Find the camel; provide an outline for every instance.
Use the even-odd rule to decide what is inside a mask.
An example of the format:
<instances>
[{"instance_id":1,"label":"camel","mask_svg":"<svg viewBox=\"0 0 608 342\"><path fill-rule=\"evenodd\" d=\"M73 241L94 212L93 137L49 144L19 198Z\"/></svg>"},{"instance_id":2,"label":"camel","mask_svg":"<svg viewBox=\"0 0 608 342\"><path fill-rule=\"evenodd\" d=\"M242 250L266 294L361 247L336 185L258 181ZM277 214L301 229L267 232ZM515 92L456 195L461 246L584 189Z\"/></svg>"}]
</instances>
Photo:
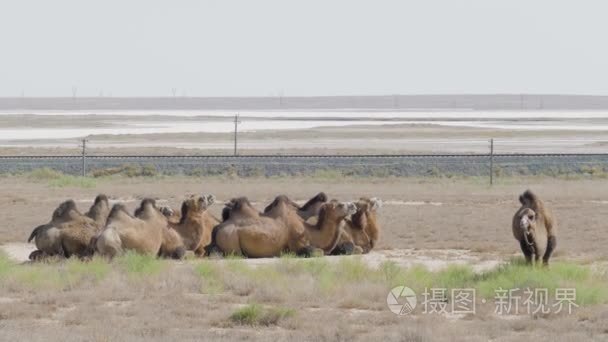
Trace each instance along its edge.
<instances>
[{"instance_id":1,"label":"camel","mask_svg":"<svg viewBox=\"0 0 608 342\"><path fill-rule=\"evenodd\" d=\"M362 197L356 204L357 208L357 212L352 216L351 221L353 226L363 230L370 240L369 244L369 248L365 253L374 248L379 238L380 232L380 227L377 222L377 212L382 206L382 201L377 198L370 198Z\"/></svg>"},{"instance_id":2,"label":"camel","mask_svg":"<svg viewBox=\"0 0 608 342\"><path fill-rule=\"evenodd\" d=\"M302 218L298 216L292 202L285 196L278 196L265 214L260 215L250 204L246 198L235 199L228 203L230 214L228 220L217 226L213 233L213 243L225 254L231 254L244 255L250 257L275 257L286 251L308 255L312 246L322 249L327 254L336 246L340 233L340 225L345 217L354 213L357 207L352 203L342 203L335 201L324 203L320 208L318 221L316 225L307 224Z\"/></svg>"},{"instance_id":3,"label":"camel","mask_svg":"<svg viewBox=\"0 0 608 342\"><path fill-rule=\"evenodd\" d=\"M128 250L132 250L138 253L171 257L179 259L185 255L185 248L178 234L171 233L167 219L156 206L156 201L152 199L144 199L135 212L135 216L130 216L123 204L116 204L111 210L106 227L97 238L91 241L95 249L99 254L112 258Z\"/></svg>"},{"instance_id":4,"label":"camel","mask_svg":"<svg viewBox=\"0 0 608 342\"><path fill-rule=\"evenodd\" d=\"M335 228L331 225L327 226L320 218L324 202L320 202L327 199L324 193L321 193L307 202L306 207L313 205L315 213L309 211L309 215L303 214L304 210L284 195L278 196L275 199L266 209L266 215L274 218L287 217L291 219L289 228L293 231L298 233L303 232L309 241L312 248L317 248L322 250L323 254L331 254L346 231L344 229L346 221L345 217ZM314 218L317 220L305 220L310 218ZM330 202L337 203L336 199Z\"/></svg>"},{"instance_id":5,"label":"camel","mask_svg":"<svg viewBox=\"0 0 608 342\"><path fill-rule=\"evenodd\" d=\"M193 196L182 203L181 211L181 215L170 215L169 226L179 233L183 240L187 250L192 250L198 256L202 256L205 252L204 248L211 243L211 233L213 228L221 222L206 210L214 203L215 198L212 194L206 196ZM174 220L179 216L179 221ZM165 214L169 213L165 210Z\"/></svg>"},{"instance_id":6,"label":"camel","mask_svg":"<svg viewBox=\"0 0 608 342\"><path fill-rule=\"evenodd\" d=\"M36 260L48 256L58 256L70 258L73 254L82 257L87 256L88 247L90 239L99 231L101 227L99 223L91 218L79 212L73 200L68 200L59 205L57 209L54 211L50 222L35 228L28 239L28 243L35 239L37 250L30 254L30 260ZM102 212L103 206L103 199L94 203L89 212ZM104 198L104 194L97 197Z\"/></svg>"},{"instance_id":7,"label":"camel","mask_svg":"<svg viewBox=\"0 0 608 342\"><path fill-rule=\"evenodd\" d=\"M363 197L356 202L357 210L351 217L346 219L340 239L336 248L332 251L332 255L353 254L361 254L368 253L375 245L379 237L379 226L377 222L376 215L383 202L376 198L367 198Z\"/></svg>"},{"instance_id":8,"label":"camel","mask_svg":"<svg viewBox=\"0 0 608 342\"><path fill-rule=\"evenodd\" d=\"M532 259L538 263L544 248L543 265L548 266L550 258L556 246L556 231L555 222L551 212L545 206L542 200L530 190L526 190L519 198L521 206L516 212L512 221L512 229L514 237L518 240L522 251L528 264L532 264ZM542 238L546 233L546 249ZM538 226L543 226L545 229L538 229Z\"/></svg>"}]
</instances>

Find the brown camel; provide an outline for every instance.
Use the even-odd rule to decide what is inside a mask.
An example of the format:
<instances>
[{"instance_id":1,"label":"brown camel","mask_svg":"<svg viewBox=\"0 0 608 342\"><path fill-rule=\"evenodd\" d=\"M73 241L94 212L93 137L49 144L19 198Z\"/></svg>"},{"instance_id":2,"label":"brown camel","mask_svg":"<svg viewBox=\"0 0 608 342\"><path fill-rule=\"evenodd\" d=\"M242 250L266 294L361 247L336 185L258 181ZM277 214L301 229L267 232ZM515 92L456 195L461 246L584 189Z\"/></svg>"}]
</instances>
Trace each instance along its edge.
<instances>
[{"instance_id":1,"label":"brown camel","mask_svg":"<svg viewBox=\"0 0 608 342\"><path fill-rule=\"evenodd\" d=\"M370 241L369 249L374 248L380 236L380 227L377 221L377 213L382 206L382 200L375 198L369 198L363 197L356 203L357 207L357 212L351 217L352 224L358 228L362 228L369 237Z\"/></svg>"},{"instance_id":2,"label":"brown camel","mask_svg":"<svg viewBox=\"0 0 608 342\"><path fill-rule=\"evenodd\" d=\"M101 226L95 221L89 217L80 213L72 199L64 202L54 211L50 222L44 225L39 226L33 230L28 240L29 243L34 239L38 249L30 254L30 260L36 260L48 256L57 256L68 257L75 255L79 257L83 257L87 256L87 249L90 239L100 230ZM102 205L96 202L90 211Z\"/></svg>"},{"instance_id":3,"label":"brown camel","mask_svg":"<svg viewBox=\"0 0 608 342\"><path fill-rule=\"evenodd\" d=\"M342 235L337 247L332 253L333 255L346 254L355 254L368 253L375 245L379 237L380 228L377 222L377 212L383 203L377 198L363 198L356 202L357 210L350 219L346 219Z\"/></svg>"},{"instance_id":4,"label":"brown camel","mask_svg":"<svg viewBox=\"0 0 608 342\"><path fill-rule=\"evenodd\" d=\"M214 242L224 254L232 254L245 255L249 257L271 257L278 256L286 250L298 254L309 254L311 250L310 245L321 249L327 254L336 246L340 233L340 225L345 217L355 212L355 206L351 203L342 203L335 201L323 204L319 213L319 219L316 225L307 224L297 214L291 201L285 196L278 196L266 214L260 215L245 198L231 201L230 218L215 228L213 236Z\"/></svg>"},{"instance_id":5,"label":"brown camel","mask_svg":"<svg viewBox=\"0 0 608 342\"><path fill-rule=\"evenodd\" d=\"M178 234L171 234L167 219L156 206L156 201L152 199L144 199L132 217L123 205L118 204L113 207L110 213L106 227L97 238L92 241L98 253L111 258L121 254L127 250L132 250L138 253L143 254L166 256L174 258L182 258L185 253L185 248Z\"/></svg>"},{"instance_id":6,"label":"brown camel","mask_svg":"<svg viewBox=\"0 0 608 342\"><path fill-rule=\"evenodd\" d=\"M519 198L521 206L516 212L513 218L512 225L513 235L519 242L527 263L532 263L533 257L537 264L544 249L543 264L548 266L550 257L556 246L556 231L555 222L551 213L545 206L542 200L530 190L526 190ZM538 229L541 225L545 229ZM546 240L542 237L546 234Z\"/></svg>"},{"instance_id":7,"label":"brown camel","mask_svg":"<svg viewBox=\"0 0 608 342\"><path fill-rule=\"evenodd\" d=\"M267 206L265 215L270 216L275 218L284 217L289 214L302 218L299 220L292 218L290 229L296 232L304 232L312 247L321 249L324 254L333 254L341 240L346 246L342 246L351 252L341 254L351 254L358 251L358 254L363 253L363 247L367 247L370 243L370 239L361 225L361 229L354 226L352 230L348 225L350 221L346 219L338 225L338 230L328 230L320 231L324 225L319 219L319 214L323 205L320 206L318 211L317 216L310 215L310 216L303 215L300 207L284 195L276 197L271 204ZM308 202L306 206L319 202L319 198L324 198L326 194L320 193ZM362 198L359 205L363 207L365 203ZM307 218L314 218L315 220L303 221ZM365 207L361 208L365 212Z\"/></svg>"},{"instance_id":8,"label":"brown camel","mask_svg":"<svg viewBox=\"0 0 608 342\"><path fill-rule=\"evenodd\" d=\"M211 243L211 233L213 228L220 223L207 209L214 203L215 198L212 194L206 196L193 196L182 203L181 211L180 215L172 215L172 220L169 221L169 226L177 231L182 238L187 250L192 250L198 256L204 255L204 248ZM175 222L174 217L179 216L179 221Z\"/></svg>"}]
</instances>

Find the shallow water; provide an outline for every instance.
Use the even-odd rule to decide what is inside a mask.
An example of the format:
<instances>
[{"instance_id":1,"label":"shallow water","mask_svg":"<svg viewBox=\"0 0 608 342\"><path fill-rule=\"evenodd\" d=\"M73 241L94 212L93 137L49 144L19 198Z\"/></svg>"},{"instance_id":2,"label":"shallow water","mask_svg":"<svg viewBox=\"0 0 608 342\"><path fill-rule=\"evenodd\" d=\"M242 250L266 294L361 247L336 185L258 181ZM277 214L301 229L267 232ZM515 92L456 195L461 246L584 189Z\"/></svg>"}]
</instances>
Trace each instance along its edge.
<instances>
[{"instance_id":1,"label":"shallow water","mask_svg":"<svg viewBox=\"0 0 608 342\"><path fill-rule=\"evenodd\" d=\"M518 131L535 131L608 132L608 111L425 111L410 111L404 112L335 110L337 111L238 111L241 116L238 128L240 132L247 132L267 130L285 130L308 129L320 127L365 126L414 124L421 125L433 125L447 127ZM49 116L63 116L65 118L54 121L53 127L28 127L27 120L10 127L0 128L0 146L21 145L28 142L48 140L74 139L97 135L128 135L186 133L224 133L233 132L234 126L232 118L237 111L187 111L181 110L171 111L163 110L141 111L70 111L0 112L0 116L20 114L35 114L42 120ZM100 115L93 120L71 119L74 115ZM579 143L587 144L606 140L597 138ZM488 142L471 142L466 143L485 146ZM416 139L416 144L427 144L425 140ZM569 144L565 141L551 143L560 145ZM151 146L155 141L149 141L145 146ZM252 148L268 148L266 145ZM276 148L276 140L271 142ZM456 139L451 139L450 143L454 143ZM324 146L330 142L324 141Z\"/></svg>"}]
</instances>

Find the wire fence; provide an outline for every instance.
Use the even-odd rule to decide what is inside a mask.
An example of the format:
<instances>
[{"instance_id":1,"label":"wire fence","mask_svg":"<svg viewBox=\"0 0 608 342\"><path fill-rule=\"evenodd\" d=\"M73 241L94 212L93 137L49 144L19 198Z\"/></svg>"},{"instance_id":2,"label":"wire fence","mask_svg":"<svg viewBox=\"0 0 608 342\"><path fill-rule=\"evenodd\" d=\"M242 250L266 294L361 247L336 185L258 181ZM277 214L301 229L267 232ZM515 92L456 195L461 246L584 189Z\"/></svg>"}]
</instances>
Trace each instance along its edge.
<instances>
[{"instance_id":1,"label":"wire fence","mask_svg":"<svg viewBox=\"0 0 608 342\"><path fill-rule=\"evenodd\" d=\"M88 156L84 154L80 156L0 156L0 173L21 173L43 168L48 168L68 174L96 177L117 174L132 176L165 174L172 175L206 176L211 175L235 175L244 177L259 176L282 176L313 175L330 177L349 176L425 176L440 177L463 176L487 176L489 184L499 177L517 175L546 175L555 176L577 174L595 176L608 173L608 154L560 154L556 153L538 154L464 154L422 155L403 154L395 155L268 155L226 156L215 155L201 156L169 156L165 155L149 156Z\"/></svg>"}]
</instances>

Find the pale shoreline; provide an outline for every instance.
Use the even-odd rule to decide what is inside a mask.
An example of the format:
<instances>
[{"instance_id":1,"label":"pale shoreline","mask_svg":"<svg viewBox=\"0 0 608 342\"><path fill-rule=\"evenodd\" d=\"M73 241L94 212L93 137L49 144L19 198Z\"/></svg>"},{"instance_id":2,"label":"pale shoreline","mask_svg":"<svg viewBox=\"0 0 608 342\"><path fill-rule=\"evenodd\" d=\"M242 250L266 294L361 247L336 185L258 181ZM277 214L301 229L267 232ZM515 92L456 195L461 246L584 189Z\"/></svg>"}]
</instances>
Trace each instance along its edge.
<instances>
[{"instance_id":1,"label":"pale shoreline","mask_svg":"<svg viewBox=\"0 0 608 342\"><path fill-rule=\"evenodd\" d=\"M414 112L388 113L360 112L353 118L350 112L337 112L346 116L329 119L317 117L325 112L305 112L309 117L296 117L304 112L257 111L255 116L241 116L239 127L239 150L249 154L270 153L325 153L488 153L490 139L495 139L496 153L605 153L608 142L608 112L594 111L561 111L562 116L555 116L555 112L525 112L503 111L484 115L481 111L469 113L471 117L475 115L478 119L458 117L462 112L425 113L430 118L406 119L395 118L401 114L412 117L422 115ZM234 148L233 119L224 115L225 111L215 116L184 116L98 115L0 115L0 155L49 154L71 154L77 151L81 139L85 137L89 140L89 153L130 154L166 153L173 154L225 154Z\"/></svg>"}]
</instances>

